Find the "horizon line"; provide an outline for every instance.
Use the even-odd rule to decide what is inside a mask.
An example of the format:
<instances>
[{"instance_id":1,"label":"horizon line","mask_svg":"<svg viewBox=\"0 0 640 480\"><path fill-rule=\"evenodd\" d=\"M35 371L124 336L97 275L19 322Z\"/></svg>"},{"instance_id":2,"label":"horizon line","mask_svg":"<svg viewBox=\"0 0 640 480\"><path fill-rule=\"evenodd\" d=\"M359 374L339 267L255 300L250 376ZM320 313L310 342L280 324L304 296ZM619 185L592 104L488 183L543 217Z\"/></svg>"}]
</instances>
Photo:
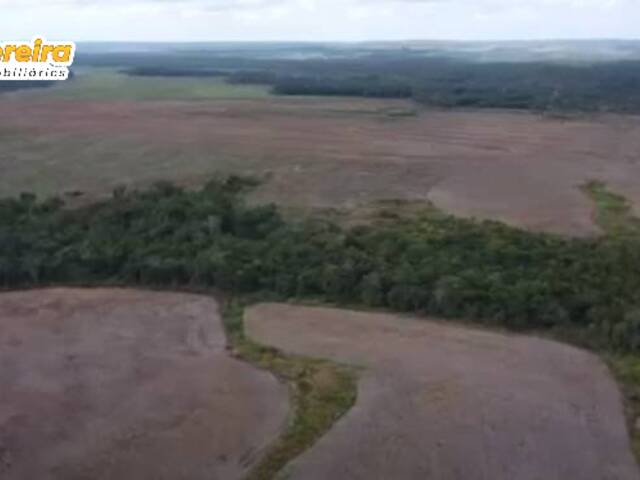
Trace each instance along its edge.
<instances>
[{"instance_id":1,"label":"horizon line","mask_svg":"<svg viewBox=\"0 0 640 480\"><path fill-rule=\"evenodd\" d=\"M103 40L74 40L78 43L144 43L165 44L188 43L287 43L314 44L331 44L336 43L340 44L385 43L404 43L421 42L444 43L511 43L576 42L603 41L626 42L640 42L640 37L635 38L617 37L550 37L548 38L537 38L529 39L523 38L501 39L453 39L429 38L385 39L347 40L307 40L289 39L239 40L235 39L215 40Z\"/></svg>"}]
</instances>

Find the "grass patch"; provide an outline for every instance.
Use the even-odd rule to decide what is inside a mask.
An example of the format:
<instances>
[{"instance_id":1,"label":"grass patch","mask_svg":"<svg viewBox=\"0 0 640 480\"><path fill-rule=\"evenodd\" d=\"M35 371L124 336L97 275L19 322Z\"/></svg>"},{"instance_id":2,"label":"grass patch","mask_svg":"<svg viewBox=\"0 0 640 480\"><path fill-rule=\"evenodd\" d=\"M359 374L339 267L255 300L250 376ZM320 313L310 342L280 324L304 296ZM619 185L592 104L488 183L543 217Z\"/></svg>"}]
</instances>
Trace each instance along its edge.
<instances>
[{"instance_id":1,"label":"grass patch","mask_svg":"<svg viewBox=\"0 0 640 480\"><path fill-rule=\"evenodd\" d=\"M597 181L591 181L582 187L583 191L595 202L596 208L595 218L596 222L604 231L607 234L615 237L632 235L637 236L640 232L640 220L633 215L631 204L624 196L611 192L603 182Z\"/></svg>"},{"instance_id":2,"label":"grass patch","mask_svg":"<svg viewBox=\"0 0 640 480\"><path fill-rule=\"evenodd\" d=\"M260 368L270 371L289 386L292 414L289 424L279 439L269 448L264 457L248 474L247 480L272 480L285 468L287 464L315 444L355 403L357 395L357 377L355 368L336 364L330 361L287 355L276 349L262 346L248 339L244 332L244 310L247 303L241 300L229 300L223 308L223 317L228 336L236 356Z\"/></svg>"},{"instance_id":3,"label":"grass patch","mask_svg":"<svg viewBox=\"0 0 640 480\"><path fill-rule=\"evenodd\" d=\"M14 95L27 95L31 98L38 94L47 98L81 100L188 100L265 98L270 96L269 87L262 85L238 85L226 83L225 79L201 77L196 78L186 77L143 77L129 76L114 69L102 68L91 68L87 69L79 69L75 77L71 80L37 92L31 91L20 91Z\"/></svg>"},{"instance_id":4,"label":"grass patch","mask_svg":"<svg viewBox=\"0 0 640 480\"><path fill-rule=\"evenodd\" d=\"M607 361L622 390L625 401L625 411L628 422L628 428L630 436L632 449L635 456L640 462L640 356L634 354L620 355L609 354L604 357Z\"/></svg>"}]
</instances>

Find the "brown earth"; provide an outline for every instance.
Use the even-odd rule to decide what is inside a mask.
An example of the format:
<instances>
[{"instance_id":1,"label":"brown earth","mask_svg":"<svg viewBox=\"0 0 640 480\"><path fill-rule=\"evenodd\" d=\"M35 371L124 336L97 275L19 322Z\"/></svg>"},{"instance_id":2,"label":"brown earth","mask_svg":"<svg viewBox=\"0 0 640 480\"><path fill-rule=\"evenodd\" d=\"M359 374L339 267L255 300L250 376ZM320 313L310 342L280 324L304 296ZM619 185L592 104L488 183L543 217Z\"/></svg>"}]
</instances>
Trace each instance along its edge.
<instances>
[{"instance_id":1,"label":"brown earth","mask_svg":"<svg viewBox=\"0 0 640 480\"><path fill-rule=\"evenodd\" d=\"M68 101L6 97L0 105L0 195L31 191L50 194L66 190L105 194L118 184L143 184L159 179L172 179L187 184L199 184L215 171L258 174L270 178L256 198L301 207L352 207L383 199L430 200L451 213L501 220L522 227L584 236L598 231L592 220L592 204L577 188L589 180L600 179L640 207L640 117L606 115L590 118L552 119L530 114L492 111L470 112L416 111L416 106L402 101L297 98L185 102Z\"/></svg>"},{"instance_id":2,"label":"brown earth","mask_svg":"<svg viewBox=\"0 0 640 480\"><path fill-rule=\"evenodd\" d=\"M283 427L288 410L287 391L273 377L229 357L225 350L225 338L215 300L201 296L106 289L88 290L54 289L0 294L0 479L5 480L57 479L220 480L241 478Z\"/></svg>"},{"instance_id":3,"label":"brown earth","mask_svg":"<svg viewBox=\"0 0 640 480\"><path fill-rule=\"evenodd\" d=\"M399 316L272 304L261 304L246 312L247 333L259 342L297 354L314 356L365 366L356 406L317 444L288 467L289 478L308 480L386 480L391 479L414 480L637 480L640 476L629 445L620 394L605 365L596 356L575 348L539 338L501 334Z\"/></svg>"}]
</instances>

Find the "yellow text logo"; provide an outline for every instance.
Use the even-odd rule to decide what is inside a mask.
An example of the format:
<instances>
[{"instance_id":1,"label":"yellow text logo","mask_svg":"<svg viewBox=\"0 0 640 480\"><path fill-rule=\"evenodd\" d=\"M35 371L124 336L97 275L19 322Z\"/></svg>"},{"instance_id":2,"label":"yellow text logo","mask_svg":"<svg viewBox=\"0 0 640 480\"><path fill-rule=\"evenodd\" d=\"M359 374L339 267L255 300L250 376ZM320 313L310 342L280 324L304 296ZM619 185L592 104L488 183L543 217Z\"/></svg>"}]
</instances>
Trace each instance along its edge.
<instances>
[{"instance_id":1,"label":"yellow text logo","mask_svg":"<svg viewBox=\"0 0 640 480\"><path fill-rule=\"evenodd\" d=\"M48 41L41 37L36 37L30 42L18 42L8 41L0 43L0 80L66 80L69 75L69 68L73 63L75 57L76 47L75 42L56 42Z\"/></svg>"}]
</instances>

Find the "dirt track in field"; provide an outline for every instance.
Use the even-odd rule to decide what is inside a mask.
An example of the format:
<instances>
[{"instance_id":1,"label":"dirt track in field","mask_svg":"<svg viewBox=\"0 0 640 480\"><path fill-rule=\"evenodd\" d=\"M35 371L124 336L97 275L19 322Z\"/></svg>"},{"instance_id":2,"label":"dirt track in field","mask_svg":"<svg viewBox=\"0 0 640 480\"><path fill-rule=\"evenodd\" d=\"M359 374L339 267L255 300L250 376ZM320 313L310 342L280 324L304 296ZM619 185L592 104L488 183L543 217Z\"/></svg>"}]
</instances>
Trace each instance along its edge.
<instances>
[{"instance_id":1,"label":"dirt track in field","mask_svg":"<svg viewBox=\"0 0 640 480\"><path fill-rule=\"evenodd\" d=\"M0 479L5 480L112 480L214 480L239 479L260 456L263 448L278 435L288 413L287 390L272 377L226 355L225 340L215 300L201 296L106 289L88 290L56 289L0 294Z\"/></svg>"},{"instance_id":2,"label":"dirt track in field","mask_svg":"<svg viewBox=\"0 0 640 480\"><path fill-rule=\"evenodd\" d=\"M629 446L620 394L605 365L595 356L578 349L547 340L467 329L436 322L389 315L271 304L252 307L246 314L247 333L255 340L297 354L326 358L364 366L357 404L320 442L288 467L291 480L391 480L637 480L640 476Z\"/></svg>"},{"instance_id":3,"label":"dirt track in field","mask_svg":"<svg viewBox=\"0 0 640 480\"><path fill-rule=\"evenodd\" d=\"M598 232L592 220L592 204L577 188L591 179L601 179L640 207L640 117L605 116L589 119L557 120L524 113L423 111L414 116L394 116L393 111L409 111L416 106L399 101L291 98L197 102L151 102L12 100L9 96L0 105L0 195L34 190L51 194L70 189L103 194L119 184L139 184L167 178L188 184L200 183L215 171L260 174L271 179L259 193L259 199L306 207L351 207L382 199L432 200L437 205L455 214L502 220L517 226L584 236Z\"/></svg>"}]
</instances>

